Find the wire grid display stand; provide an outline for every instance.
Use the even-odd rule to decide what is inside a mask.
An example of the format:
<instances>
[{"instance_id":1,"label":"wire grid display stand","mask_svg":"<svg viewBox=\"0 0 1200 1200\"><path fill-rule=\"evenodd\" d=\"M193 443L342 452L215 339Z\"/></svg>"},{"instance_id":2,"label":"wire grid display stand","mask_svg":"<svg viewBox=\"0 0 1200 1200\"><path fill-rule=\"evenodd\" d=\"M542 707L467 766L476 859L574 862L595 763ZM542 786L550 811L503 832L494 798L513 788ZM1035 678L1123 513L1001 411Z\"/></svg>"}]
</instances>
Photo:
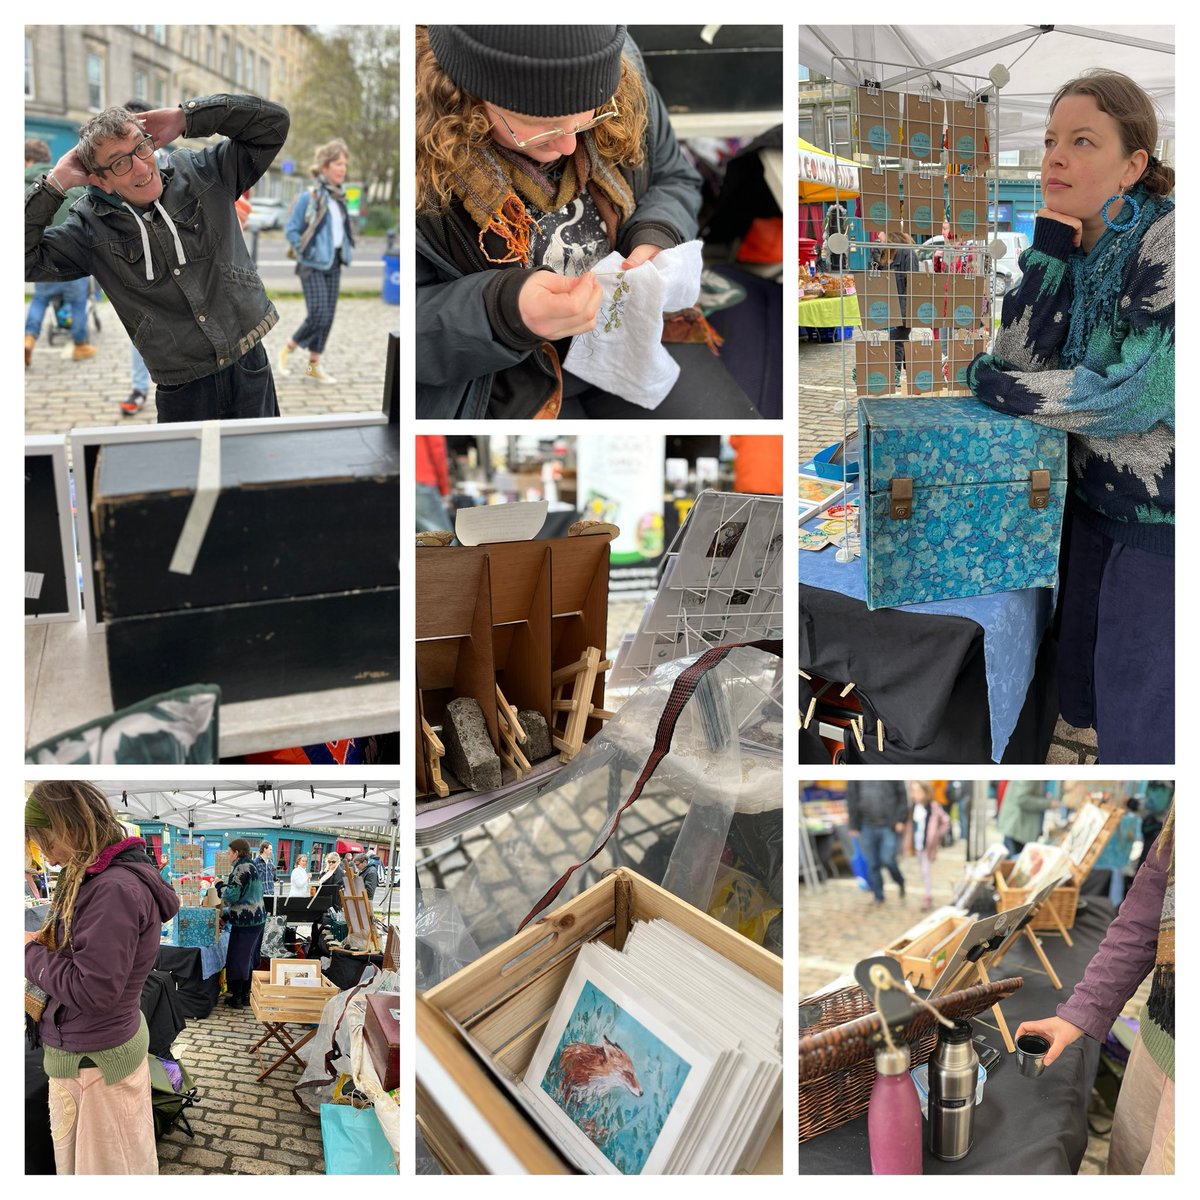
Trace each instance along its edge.
<instances>
[{"instance_id":1,"label":"wire grid display stand","mask_svg":"<svg viewBox=\"0 0 1200 1200\"><path fill-rule=\"evenodd\" d=\"M860 192L862 196L864 172L874 179L902 173L936 181L961 179L985 181L985 205L988 201L987 182L991 181L990 201L993 217L985 226L986 245L976 238L952 237L943 244L944 255L951 258L974 245L972 274L984 279L982 308L991 323L995 281L993 264L1005 254L1005 244L998 238L999 172L991 169L998 153L999 95L1002 84L982 76L938 69L938 76L949 77L961 94L947 95L938 87L936 97L929 84L906 92L923 100L938 99L946 103L946 128L951 128L951 105L957 102L986 112L987 149L977 148L974 160L983 162L983 170L964 170L952 166L953 148L935 146L928 162L906 157L911 131L907 130L896 155L877 153L868 140L861 115L856 111L864 88L868 96L903 95L881 85L873 77L877 67L896 67L897 75L888 84L905 84L930 72L923 66L835 56L831 61L830 80L831 116L843 106L848 120L859 116L855 137L859 159L865 154L874 160L870 167L859 162ZM851 343L857 363L859 344L884 348L889 386L880 392L870 391L861 367L853 381L847 361L847 341L841 340L842 397L833 404L842 417L843 446L857 430L857 396L867 394L918 399L925 395L969 395L950 370L944 379L940 353L953 331L953 317L933 320L928 328L914 326L915 299L911 283L906 290L906 314L898 323L910 327L909 344L933 345L934 380L929 391L917 390L908 375L913 359L911 350L906 351L904 389L900 387L888 329L865 331L868 317L863 289L855 284L865 336ZM846 327L845 297L840 282L847 269L849 251L860 248L845 234L831 236L824 249L838 256L839 299L839 325ZM861 556L861 485L859 492L859 532L851 533L849 506L842 514L844 536L836 552L839 563ZM856 74L860 82L850 98L837 98L834 64L841 64ZM952 236L955 224L945 197L935 195L932 207L949 220ZM897 251L911 246L904 242L870 241L870 249ZM895 223L909 229L912 215L904 205ZM990 332L974 342L975 353L988 349ZM833 173L834 203L842 203L837 171ZM976 312L969 328L974 334L979 328L983 313ZM868 278L892 274L867 267ZM887 187L884 194L900 197L899 187ZM934 324L942 331L940 341L933 340ZM859 480L862 476L861 456L868 448L860 445Z\"/></svg>"},{"instance_id":2,"label":"wire grid display stand","mask_svg":"<svg viewBox=\"0 0 1200 1200\"><path fill-rule=\"evenodd\" d=\"M608 681L610 687L637 684L666 662L698 653L715 645L783 637L782 562L782 497L701 491L668 549L659 588L645 609L637 633L622 643Z\"/></svg>"}]
</instances>

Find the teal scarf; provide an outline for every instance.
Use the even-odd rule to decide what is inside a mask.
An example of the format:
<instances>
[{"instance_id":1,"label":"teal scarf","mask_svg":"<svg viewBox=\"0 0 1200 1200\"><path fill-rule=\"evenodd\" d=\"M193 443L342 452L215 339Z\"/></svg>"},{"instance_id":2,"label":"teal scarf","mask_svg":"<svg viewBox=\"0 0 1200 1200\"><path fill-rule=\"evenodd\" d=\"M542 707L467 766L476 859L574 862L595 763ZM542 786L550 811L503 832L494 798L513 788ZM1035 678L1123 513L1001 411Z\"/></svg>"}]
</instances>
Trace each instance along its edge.
<instances>
[{"instance_id":1,"label":"teal scarf","mask_svg":"<svg viewBox=\"0 0 1200 1200\"><path fill-rule=\"evenodd\" d=\"M1140 184L1127 193L1141 204L1138 220L1131 228L1119 232L1108 229L1089 252L1075 250L1068 262L1073 276L1071 322L1066 341L1060 353L1060 367L1072 369L1083 363L1093 332L1103 323L1115 317L1120 297L1125 266L1137 250L1144 235L1157 218L1174 208L1174 200L1150 196Z\"/></svg>"}]
</instances>

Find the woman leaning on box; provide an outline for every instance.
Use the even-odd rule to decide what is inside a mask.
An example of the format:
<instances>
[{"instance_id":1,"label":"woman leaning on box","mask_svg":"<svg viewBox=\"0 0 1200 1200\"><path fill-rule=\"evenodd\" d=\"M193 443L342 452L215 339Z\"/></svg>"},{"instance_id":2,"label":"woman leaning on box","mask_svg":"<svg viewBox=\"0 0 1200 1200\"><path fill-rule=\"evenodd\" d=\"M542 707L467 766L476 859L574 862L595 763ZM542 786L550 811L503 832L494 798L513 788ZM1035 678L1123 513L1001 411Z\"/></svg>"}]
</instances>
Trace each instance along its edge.
<instances>
[{"instance_id":1,"label":"woman leaning on box","mask_svg":"<svg viewBox=\"0 0 1200 1200\"><path fill-rule=\"evenodd\" d=\"M973 360L969 376L974 395L996 408L1070 433L1070 472L1060 565L1059 699L1062 716L1075 727L1095 727L1101 763L1174 762L1174 226L1174 170L1153 157L1158 125L1151 99L1132 79L1099 68L1062 85L1051 106L1042 165L1043 207L1037 215L1033 245L1022 257L1023 280L1006 298L994 350Z\"/></svg>"},{"instance_id":2,"label":"woman leaning on box","mask_svg":"<svg viewBox=\"0 0 1200 1200\"><path fill-rule=\"evenodd\" d=\"M33 786L24 811L25 836L38 846L46 861L62 867L43 929L25 935L26 1020L43 1046L43 1065L49 1080L49 1109L57 1175L158 1174L148 1057L149 1031L139 1005L143 986L157 958L162 924L179 912L179 899L161 876L141 837L130 837L113 812L105 795L90 783L42 781Z\"/></svg>"}]
</instances>

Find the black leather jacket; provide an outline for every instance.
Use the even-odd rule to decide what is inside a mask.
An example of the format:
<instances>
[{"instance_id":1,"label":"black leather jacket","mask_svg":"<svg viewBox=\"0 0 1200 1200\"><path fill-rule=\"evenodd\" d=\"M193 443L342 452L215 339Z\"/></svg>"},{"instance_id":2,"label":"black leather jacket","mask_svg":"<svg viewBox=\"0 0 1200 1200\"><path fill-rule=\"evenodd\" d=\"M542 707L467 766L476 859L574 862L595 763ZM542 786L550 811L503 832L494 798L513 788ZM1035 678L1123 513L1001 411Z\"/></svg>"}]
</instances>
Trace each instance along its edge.
<instances>
[{"instance_id":1,"label":"black leather jacket","mask_svg":"<svg viewBox=\"0 0 1200 1200\"><path fill-rule=\"evenodd\" d=\"M196 138L222 133L227 139L198 150L176 150L163 172L163 189L160 201L179 239L178 248L170 226L153 206L139 219L118 198L93 187L73 205L69 217L59 226L48 227L62 199L39 179L25 193L25 280L55 282L94 275L142 356L156 385L178 385L206 377L243 357L279 319L251 259L238 223L234 201L263 175L286 140L291 118L284 107L252 96L216 95L185 101L185 136ZM142 220L149 243L137 227Z\"/></svg>"}]
</instances>

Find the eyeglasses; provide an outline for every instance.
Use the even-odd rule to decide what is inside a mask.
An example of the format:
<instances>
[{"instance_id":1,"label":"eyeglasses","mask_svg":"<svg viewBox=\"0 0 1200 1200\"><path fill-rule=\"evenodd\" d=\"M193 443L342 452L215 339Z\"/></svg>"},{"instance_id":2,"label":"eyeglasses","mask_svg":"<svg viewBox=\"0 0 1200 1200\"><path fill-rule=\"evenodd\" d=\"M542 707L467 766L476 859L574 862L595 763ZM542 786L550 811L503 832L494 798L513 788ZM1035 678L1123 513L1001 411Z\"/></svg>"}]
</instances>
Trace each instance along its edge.
<instances>
[{"instance_id":1,"label":"eyeglasses","mask_svg":"<svg viewBox=\"0 0 1200 1200\"><path fill-rule=\"evenodd\" d=\"M519 138L507 120L498 110L494 110L499 120L517 148L525 148L542 145L561 137L574 135L597 126L620 115L615 97L610 103L612 108L568 130L556 128L542 131L524 139Z\"/></svg>"},{"instance_id":2,"label":"eyeglasses","mask_svg":"<svg viewBox=\"0 0 1200 1200\"><path fill-rule=\"evenodd\" d=\"M131 170L134 156L142 160L149 160L154 156L155 150L152 136L147 136L135 146L132 152L119 156L106 166L97 166L97 172L110 172L116 176L123 176Z\"/></svg>"}]
</instances>

